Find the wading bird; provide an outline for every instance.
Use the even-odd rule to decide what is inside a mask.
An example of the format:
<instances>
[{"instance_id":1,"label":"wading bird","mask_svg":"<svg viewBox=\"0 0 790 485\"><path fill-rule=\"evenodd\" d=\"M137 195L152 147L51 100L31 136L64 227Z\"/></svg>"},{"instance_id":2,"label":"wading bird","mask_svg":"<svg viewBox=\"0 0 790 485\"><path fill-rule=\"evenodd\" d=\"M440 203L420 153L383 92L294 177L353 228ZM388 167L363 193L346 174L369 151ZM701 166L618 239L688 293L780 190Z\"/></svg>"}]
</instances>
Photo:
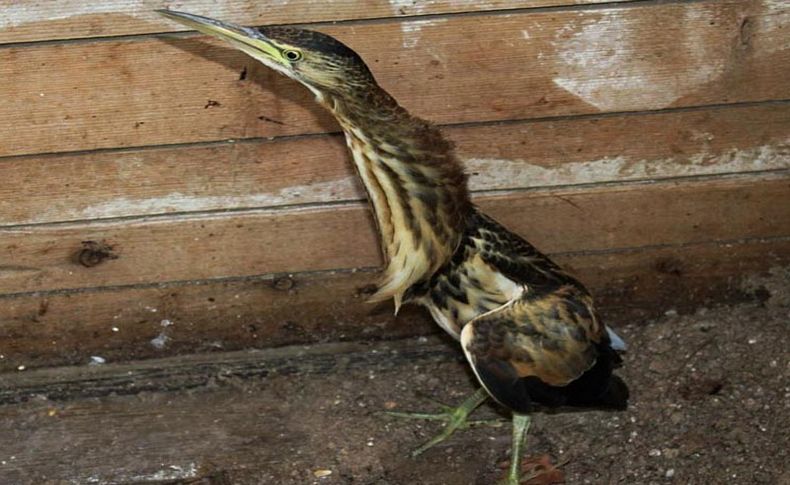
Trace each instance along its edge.
<instances>
[{"instance_id":1,"label":"wading bird","mask_svg":"<svg viewBox=\"0 0 790 485\"><path fill-rule=\"evenodd\" d=\"M458 407L444 414L447 423L442 433L415 451L421 452L450 436L489 395L514 413L511 464L505 484L519 484L519 460L533 405L624 409L627 403L628 387L611 372L621 361L617 353L625 344L598 319L589 291L526 241L488 217L470 202L466 177L452 147L435 126L406 112L377 82L359 55L336 39L320 32L288 27L247 28L192 14L164 10L158 12L197 31L223 39L263 64L303 84L315 95L317 102L333 114L342 128L356 168L372 205L387 265L372 301L394 299L396 310L406 301L424 305L442 328L459 341L482 387Z\"/></svg>"}]
</instances>

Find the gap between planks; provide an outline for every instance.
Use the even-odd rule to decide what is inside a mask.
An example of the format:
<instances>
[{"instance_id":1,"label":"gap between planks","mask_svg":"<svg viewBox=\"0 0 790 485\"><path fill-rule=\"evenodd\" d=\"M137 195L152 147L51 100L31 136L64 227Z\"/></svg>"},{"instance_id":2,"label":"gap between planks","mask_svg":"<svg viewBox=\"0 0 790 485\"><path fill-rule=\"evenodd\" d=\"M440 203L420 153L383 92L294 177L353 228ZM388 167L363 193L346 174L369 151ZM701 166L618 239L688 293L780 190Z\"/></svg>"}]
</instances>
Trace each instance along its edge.
<instances>
[{"instance_id":1,"label":"gap between planks","mask_svg":"<svg viewBox=\"0 0 790 485\"><path fill-rule=\"evenodd\" d=\"M56 295L32 295L27 298L5 299L0 307L3 343L0 369L7 370L91 362L90 356L100 356L110 363L188 353L342 341L390 340L438 332L425 310L410 304L394 318L391 303L371 305L364 298L376 275L374 271L282 276L268 281L245 279L197 284ZM735 243L724 242L628 252L556 257L556 261L584 282L596 297L599 311L607 323L614 325L660 316L670 309L685 313L701 305L761 300L771 294L748 283L748 277L790 265L790 237Z\"/></svg>"},{"instance_id":2,"label":"gap between planks","mask_svg":"<svg viewBox=\"0 0 790 485\"><path fill-rule=\"evenodd\" d=\"M42 298L90 293L109 293L126 290L163 289L210 285L226 283L272 283L281 278L304 280L319 279L341 275L366 274L373 277L381 271L381 267L358 267L324 270L302 271L268 273L255 275L233 276L200 279L178 280L159 282L60 289L0 294L0 301L36 297ZM665 249L689 249L712 245L727 246L735 245L790 242L790 236L745 238L709 241L698 241L676 244L655 244L636 247L558 252L546 254L552 258L567 258L640 253Z\"/></svg>"},{"instance_id":3,"label":"gap between planks","mask_svg":"<svg viewBox=\"0 0 790 485\"><path fill-rule=\"evenodd\" d=\"M743 109L776 106L782 107L790 105L790 98L758 101L738 101L731 103L721 103L661 108L662 109L605 112L544 116L498 120L469 121L453 123L434 124L442 131L463 128L507 126L520 124L547 123L569 121L591 121L622 117L657 116L678 113L690 113L710 110ZM342 130L319 133L310 133L268 136L257 136L189 142L100 148L93 149L4 155L0 155L0 164L11 161L38 158L54 158L68 156L86 156L100 154L118 154L142 151L152 151L166 149L217 147L238 144L265 144L299 140L308 140L320 138L343 137Z\"/></svg>"},{"instance_id":4,"label":"gap between planks","mask_svg":"<svg viewBox=\"0 0 790 485\"><path fill-rule=\"evenodd\" d=\"M357 38L361 56L381 62L374 69L385 87L406 106L421 106L419 115L440 122L492 120L590 112L658 109L674 105L697 105L788 98L783 73L785 36L774 13L780 7L756 2L729 2L659 5L652 10L628 9L587 13L463 18L421 26L420 33L402 32L394 25L371 26L351 32L349 27L330 29L339 36ZM17 130L8 136L3 151L5 155L205 141L246 137L325 132L338 129L329 116L317 109L305 90L294 91L292 82L257 67L247 81L239 82L239 71L251 64L242 53L230 52L216 40L192 40L150 41L150 45L117 43L111 45L2 51L5 90L18 94L0 111ZM44 63L49 66L63 64L56 83L27 67ZM738 41L742 18L750 15L755 19L748 46ZM277 109L282 124L262 123L257 117L259 109ZM679 15L690 21L657 30L656 19L675 20ZM671 70L661 58L665 51L656 46L674 45ZM499 43L498 56L481 56L495 35ZM401 48L392 43L405 40L422 41L420 48ZM222 108L205 110L206 98L222 101ZM541 31L530 42L524 39L523 30ZM93 72L91 87L85 88L84 71ZM525 72L513 58L535 65ZM483 72L497 73L496 88ZM629 35L620 42L613 35L621 30ZM172 92L173 78L178 78L178 94ZM609 47L620 54L608 56Z\"/></svg>"},{"instance_id":5,"label":"gap between planks","mask_svg":"<svg viewBox=\"0 0 790 485\"><path fill-rule=\"evenodd\" d=\"M790 167L780 169L680 176L658 179L640 179L604 181L600 182L483 190L473 191L473 203L479 198L525 194L533 194L551 196L552 191L568 195L582 194L590 190L600 189L627 190L648 186L663 185L669 186L722 181L727 182L752 181L756 183L781 179L790 177ZM97 226L122 222L147 222L199 220L205 218L224 214L241 216L296 213L318 209L346 209L356 207L367 200L361 198L333 201L286 204L275 206L247 207L193 211L177 211L165 213L57 221L50 222L0 225L0 233L48 227Z\"/></svg>"},{"instance_id":6,"label":"gap between planks","mask_svg":"<svg viewBox=\"0 0 790 485\"><path fill-rule=\"evenodd\" d=\"M212 277L377 266L381 259L368 209L362 204L344 206L333 206L333 210L309 209L287 212L254 211L230 217L224 214L148 220L132 223L124 222L39 226L30 229L0 230L0 244L8 249L7 261L13 261L0 281L4 294L73 288L122 285L141 282L207 279ZM699 183L671 182L598 188L594 190L557 190L546 193L523 193L477 199L482 209L517 233L526 234L533 244L551 254L572 251L638 247L650 245L788 236L788 206L782 203L788 195L790 177L762 174L758 177L721 177ZM85 241L105 241L111 252L97 266L78 263L74 257L86 251ZM350 234L358 244L354 252L346 250ZM569 232L557 233L557 227L574 228ZM523 217L537 212L542 217Z\"/></svg>"}]
</instances>

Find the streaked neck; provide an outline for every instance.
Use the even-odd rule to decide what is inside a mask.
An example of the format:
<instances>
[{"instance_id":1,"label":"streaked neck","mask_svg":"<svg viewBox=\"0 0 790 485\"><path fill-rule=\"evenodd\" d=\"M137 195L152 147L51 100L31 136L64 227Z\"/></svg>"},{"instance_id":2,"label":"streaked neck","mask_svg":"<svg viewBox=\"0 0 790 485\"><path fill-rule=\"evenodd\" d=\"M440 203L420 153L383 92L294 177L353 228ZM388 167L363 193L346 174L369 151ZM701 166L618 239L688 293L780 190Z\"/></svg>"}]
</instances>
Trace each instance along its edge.
<instances>
[{"instance_id":1,"label":"streaked neck","mask_svg":"<svg viewBox=\"0 0 790 485\"><path fill-rule=\"evenodd\" d=\"M410 115L382 90L379 95L367 97L361 102L331 100L327 106L335 115L343 129L358 173L366 189L373 208L383 251L388 259L384 275L372 302L394 297L397 310L407 289L414 284L428 278L450 259L459 243L471 205L468 197L465 174L453 151L452 146L433 125Z\"/></svg>"}]
</instances>

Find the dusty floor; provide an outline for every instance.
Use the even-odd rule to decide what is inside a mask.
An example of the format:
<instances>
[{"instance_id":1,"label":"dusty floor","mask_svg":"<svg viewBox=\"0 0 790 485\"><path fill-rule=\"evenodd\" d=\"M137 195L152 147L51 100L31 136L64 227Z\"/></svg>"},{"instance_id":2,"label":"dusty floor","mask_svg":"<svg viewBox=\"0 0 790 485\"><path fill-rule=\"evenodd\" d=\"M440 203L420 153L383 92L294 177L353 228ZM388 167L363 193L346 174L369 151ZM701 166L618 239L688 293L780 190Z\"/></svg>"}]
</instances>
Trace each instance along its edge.
<instances>
[{"instance_id":1,"label":"dusty floor","mask_svg":"<svg viewBox=\"0 0 790 485\"><path fill-rule=\"evenodd\" d=\"M472 390L472 380L465 366L451 361L429 365L409 365L382 373L356 372L320 376L278 377L258 381L218 379L215 384L195 390L51 402L44 398L0 408L0 484L110 483L293 484L491 484L502 475L509 445L509 427L466 430L415 460L407 452L439 430L437 424L398 420L382 414L381 410L428 410L434 406L429 398L456 403ZM785 273L754 285L767 300L763 304L702 310L682 317L671 311L657 322L635 322L618 330L631 346L622 374L630 385L633 398L630 410L620 413L593 412L535 416L525 456L546 456L560 464L566 483L790 484L790 284ZM497 417L495 407L484 406L475 417Z\"/></svg>"}]
</instances>

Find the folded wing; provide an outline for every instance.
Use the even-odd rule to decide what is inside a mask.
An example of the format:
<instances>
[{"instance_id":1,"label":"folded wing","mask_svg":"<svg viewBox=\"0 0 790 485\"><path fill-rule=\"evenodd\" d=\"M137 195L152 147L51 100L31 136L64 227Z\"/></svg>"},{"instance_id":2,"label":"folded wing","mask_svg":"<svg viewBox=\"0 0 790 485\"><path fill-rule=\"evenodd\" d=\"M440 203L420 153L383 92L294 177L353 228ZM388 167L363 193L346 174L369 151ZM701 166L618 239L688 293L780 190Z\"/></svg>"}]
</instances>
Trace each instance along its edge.
<instances>
[{"instance_id":1,"label":"folded wing","mask_svg":"<svg viewBox=\"0 0 790 485\"><path fill-rule=\"evenodd\" d=\"M464 326L461 336L464 351L481 383L497 401L517 412L529 412L533 402L551 406L574 405L588 406L605 405L623 407L627 398L627 389L618 378L613 378L611 371L621 361L610 345L609 336L594 314L591 298L586 292L574 285L566 285L546 294L531 294L527 288L519 295L505 305L477 317Z\"/></svg>"}]
</instances>

